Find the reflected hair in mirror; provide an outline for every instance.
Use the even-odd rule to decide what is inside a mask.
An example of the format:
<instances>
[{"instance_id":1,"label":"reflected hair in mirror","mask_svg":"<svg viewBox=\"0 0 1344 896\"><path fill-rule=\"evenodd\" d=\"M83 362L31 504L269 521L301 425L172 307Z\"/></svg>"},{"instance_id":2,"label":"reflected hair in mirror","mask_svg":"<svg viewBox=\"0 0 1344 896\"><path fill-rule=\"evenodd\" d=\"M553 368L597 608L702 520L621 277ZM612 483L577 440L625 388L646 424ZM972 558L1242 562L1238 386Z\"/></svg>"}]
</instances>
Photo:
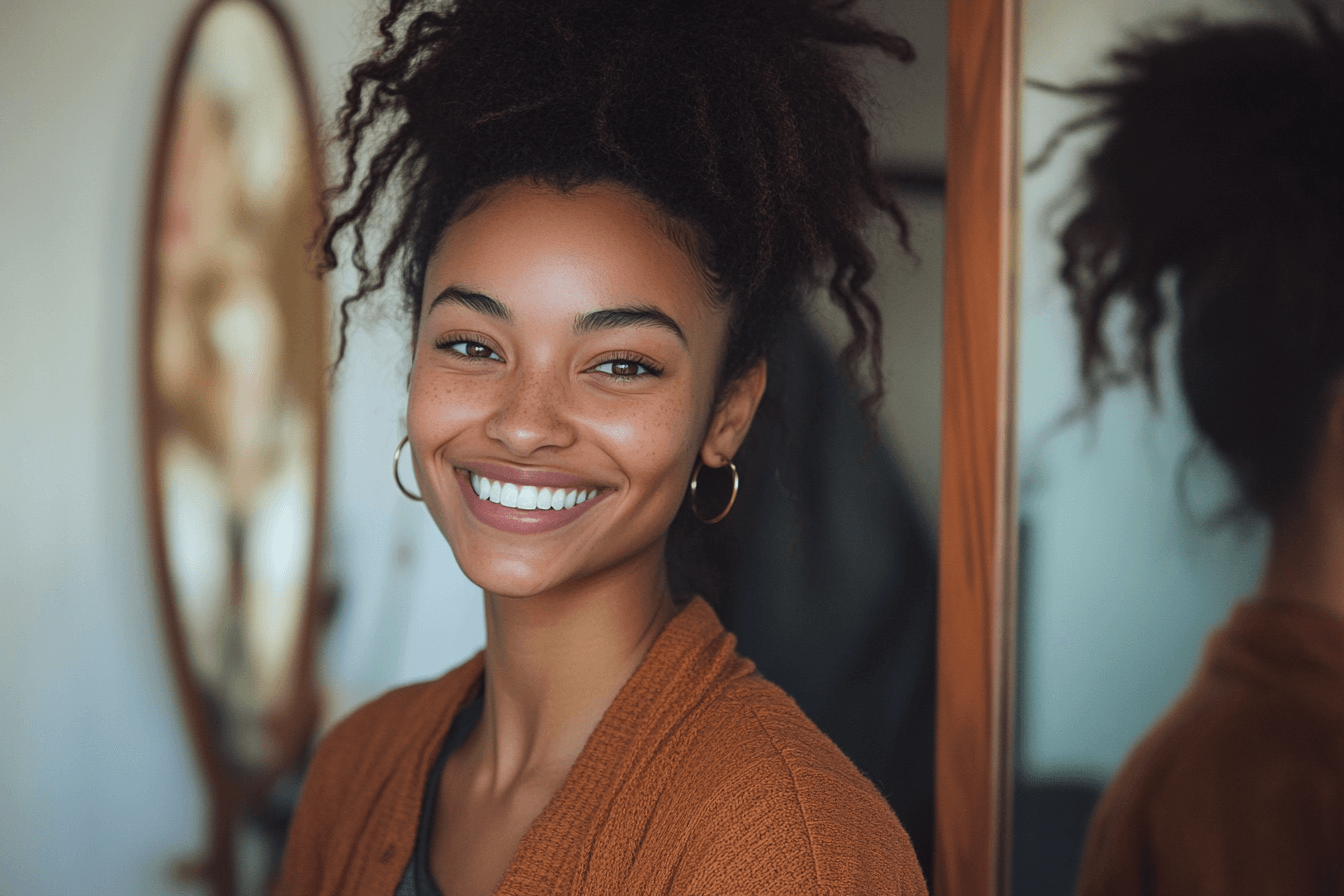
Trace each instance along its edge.
<instances>
[{"instance_id":1,"label":"reflected hair in mirror","mask_svg":"<svg viewBox=\"0 0 1344 896\"><path fill-rule=\"evenodd\" d=\"M1064 88L1036 85L1092 103L1092 109L1062 127L1041 161L1070 133L1101 127L1105 136L1087 156L1076 185L1076 207L1058 239L1064 254L1059 274L1069 290L1079 335L1079 359L1085 407L1094 407L1108 386L1140 380L1156 401L1155 338L1174 309L1179 319L1178 360L1182 391L1198 431L1232 470L1246 509L1274 515L1299 499L1315 457L1330 400L1344 365L1344 38L1338 9L1304 3L1299 26L1261 22L1214 24L1190 18L1139 36L1111 54L1109 76ZM1128 345L1117 346L1107 332L1114 313L1128 310Z\"/></svg>"}]
</instances>

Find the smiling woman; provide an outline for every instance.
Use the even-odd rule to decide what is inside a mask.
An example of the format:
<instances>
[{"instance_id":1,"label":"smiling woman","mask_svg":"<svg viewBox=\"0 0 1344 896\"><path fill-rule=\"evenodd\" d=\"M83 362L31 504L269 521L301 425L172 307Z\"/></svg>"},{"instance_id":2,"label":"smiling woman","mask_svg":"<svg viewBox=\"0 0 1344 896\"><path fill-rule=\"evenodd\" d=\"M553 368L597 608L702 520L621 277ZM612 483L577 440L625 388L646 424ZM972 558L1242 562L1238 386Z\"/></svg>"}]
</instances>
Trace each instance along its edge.
<instances>
[{"instance_id":1,"label":"smiling woman","mask_svg":"<svg viewBox=\"0 0 1344 896\"><path fill-rule=\"evenodd\" d=\"M737 456L767 386L767 359L819 277L854 329L844 364L876 401L880 318L864 288L874 267L859 230L873 209L905 223L874 170L853 80L835 47L872 46L908 60L908 44L847 14L846 3L654 0L462 0L445 8L397 0L382 21L383 47L355 70L340 125L347 145L346 209L332 219L325 242L330 264L348 236L361 283L342 310L378 290L398 264L413 336L406 437L420 494L465 574L485 593L486 649L439 680L390 692L341 723L318 749L289 838L281 891L296 893L924 893L911 842L883 798L783 692L760 677L704 601L679 587L669 569L670 541L679 527L715 522L733 507ZM728 468L734 485L722 506L695 489L705 468ZM385 203L397 211L390 238L369 263L364 241Z\"/></svg>"},{"instance_id":2,"label":"smiling woman","mask_svg":"<svg viewBox=\"0 0 1344 896\"><path fill-rule=\"evenodd\" d=\"M709 303L710 286L680 248L653 226L658 210L630 190L594 184L565 193L532 183L512 183L493 190L484 204L449 228L427 267L425 296L436 295L421 317L410 383L407 431L427 506L468 577L491 593L520 597L555 591L590 592L592 575L620 569L620 590L651 584L671 601L663 565L666 534L682 502L695 459L720 467L738 451L764 386L765 364L758 362L715 402L715 375L727 330L727 309ZM555 489L569 490L575 505L558 513L549 510ZM483 498L471 476L491 481Z\"/></svg>"}]
</instances>

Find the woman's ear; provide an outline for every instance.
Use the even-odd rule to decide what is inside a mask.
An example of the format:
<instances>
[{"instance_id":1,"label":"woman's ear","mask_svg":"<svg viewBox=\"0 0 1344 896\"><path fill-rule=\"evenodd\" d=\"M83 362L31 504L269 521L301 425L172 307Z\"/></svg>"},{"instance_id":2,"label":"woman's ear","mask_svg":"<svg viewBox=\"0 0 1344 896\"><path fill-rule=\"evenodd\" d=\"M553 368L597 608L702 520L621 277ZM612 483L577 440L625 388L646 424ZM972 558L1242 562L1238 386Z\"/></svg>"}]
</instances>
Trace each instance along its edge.
<instances>
[{"instance_id":1,"label":"woman's ear","mask_svg":"<svg viewBox=\"0 0 1344 896\"><path fill-rule=\"evenodd\" d=\"M726 465L736 454L747 434L764 391L767 380L766 360L760 359L747 372L730 383L711 420L708 431L700 451L701 461L707 466L717 468Z\"/></svg>"}]
</instances>

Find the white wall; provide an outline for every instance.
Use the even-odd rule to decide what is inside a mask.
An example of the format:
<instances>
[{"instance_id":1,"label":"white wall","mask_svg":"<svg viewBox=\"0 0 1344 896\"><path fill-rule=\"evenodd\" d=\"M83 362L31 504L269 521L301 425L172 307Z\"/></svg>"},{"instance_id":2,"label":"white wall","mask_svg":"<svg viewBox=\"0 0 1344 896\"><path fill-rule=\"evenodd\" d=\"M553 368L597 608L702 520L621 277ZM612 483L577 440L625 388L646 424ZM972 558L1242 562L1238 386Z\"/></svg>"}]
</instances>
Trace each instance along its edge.
<instances>
[{"instance_id":1,"label":"white wall","mask_svg":"<svg viewBox=\"0 0 1344 896\"><path fill-rule=\"evenodd\" d=\"M1088 137L1069 142L1045 171L1025 177L1023 189L1018 431L1021 472L1021 513L1026 524L1020 638L1023 673L1020 683L1022 764L1030 774L1108 778L1134 741L1187 684L1206 632L1225 617L1232 603L1255 588L1264 550L1264 531L1213 530L1203 524L1231 494L1221 469L1207 457L1190 468L1185 499L1178 494L1178 475L1185 454L1195 442L1173 371L1173 331L1164 331L1159 357L1162 410L1154 413L1139 388L1108 395L1094 421L1059 429L1053 424L1077 397L1076 342L1066 296L1054 277L1059 255L1050 239L1065 219L1048 205L1069 185ZM1195 8L1182 0L1027 0L1024 19L1024 75L1063 84L1094 74L1102 54L1135 24ZM1023 101L1023 155L1034 156L1059 124L1079 111L1076 105L1028 88ZM1215 17L1245 14L1248 4L1212 0L1201 7Z\"/></svg>"},{"instance_id":2,"label":"white wall","mask_svg":"<svg viewBox=\"0 0 1344 896\"><path fill-rule=\"evenodd\" d=\"M932 537L937 534L941 436L943 197L938 189L899 189L896 197L910 224L911 254L900 250L889 227L875 228L868 238L879 265L870 289L883 314L884 377L887 391L880 418L882 434L905 473ZM908 38L917 56L906 66L870 51L863 54L860 75L872 102L867 114L878 165L907 174L941 175L945 168L945 110L947 51L947 4L941 0L913 0L897 3L886 0L860 0L856 9L875 24ZM823 301L815 318L822 333L837 351L849 337L844 317Z\"/></svg>"},{"instance_id":3,"label":"white wall","mask_svg":"<svg viewBox=\"0 0 1344 896\"><path fill-rule=\"evenodd\" d=\"M931 539L937 537L941 434L942 319L942 269L944 206L942 194L920 190L898 190L895 195L910 227L911 253L907 253L896 244L893 228L883 227L868 238L877 259L877 271L869 289L883 317L883 360L886 395L880 409L879 428L885 444L891 449L908 482ZM837 352L849 341L849 327L841 312L824 299L818 301L813 319L828 344Z\"/></svg>"}]
</instances>

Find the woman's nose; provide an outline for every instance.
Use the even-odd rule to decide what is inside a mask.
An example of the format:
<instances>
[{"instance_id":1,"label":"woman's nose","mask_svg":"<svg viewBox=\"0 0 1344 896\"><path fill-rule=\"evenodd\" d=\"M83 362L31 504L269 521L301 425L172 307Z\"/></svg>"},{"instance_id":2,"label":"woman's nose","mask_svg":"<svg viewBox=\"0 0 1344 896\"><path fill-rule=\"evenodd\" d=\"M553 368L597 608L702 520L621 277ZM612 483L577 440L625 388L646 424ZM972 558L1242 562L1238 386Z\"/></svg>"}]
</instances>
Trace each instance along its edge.
<instances>
[{"instance_id":1,"label":"woman's nose","mask_svg":"<svg viewBox=\"0 0 1344 896\"><path fill-rule=\"evenodd\" d=\"M541 370L520 374L506 391L500 405L487 421L486 434L506 447L512 454L522 457L543 449L568 447L574 440L574 431L567 418L566 390L553 374Z\"/></svg>"}]
</instances>

